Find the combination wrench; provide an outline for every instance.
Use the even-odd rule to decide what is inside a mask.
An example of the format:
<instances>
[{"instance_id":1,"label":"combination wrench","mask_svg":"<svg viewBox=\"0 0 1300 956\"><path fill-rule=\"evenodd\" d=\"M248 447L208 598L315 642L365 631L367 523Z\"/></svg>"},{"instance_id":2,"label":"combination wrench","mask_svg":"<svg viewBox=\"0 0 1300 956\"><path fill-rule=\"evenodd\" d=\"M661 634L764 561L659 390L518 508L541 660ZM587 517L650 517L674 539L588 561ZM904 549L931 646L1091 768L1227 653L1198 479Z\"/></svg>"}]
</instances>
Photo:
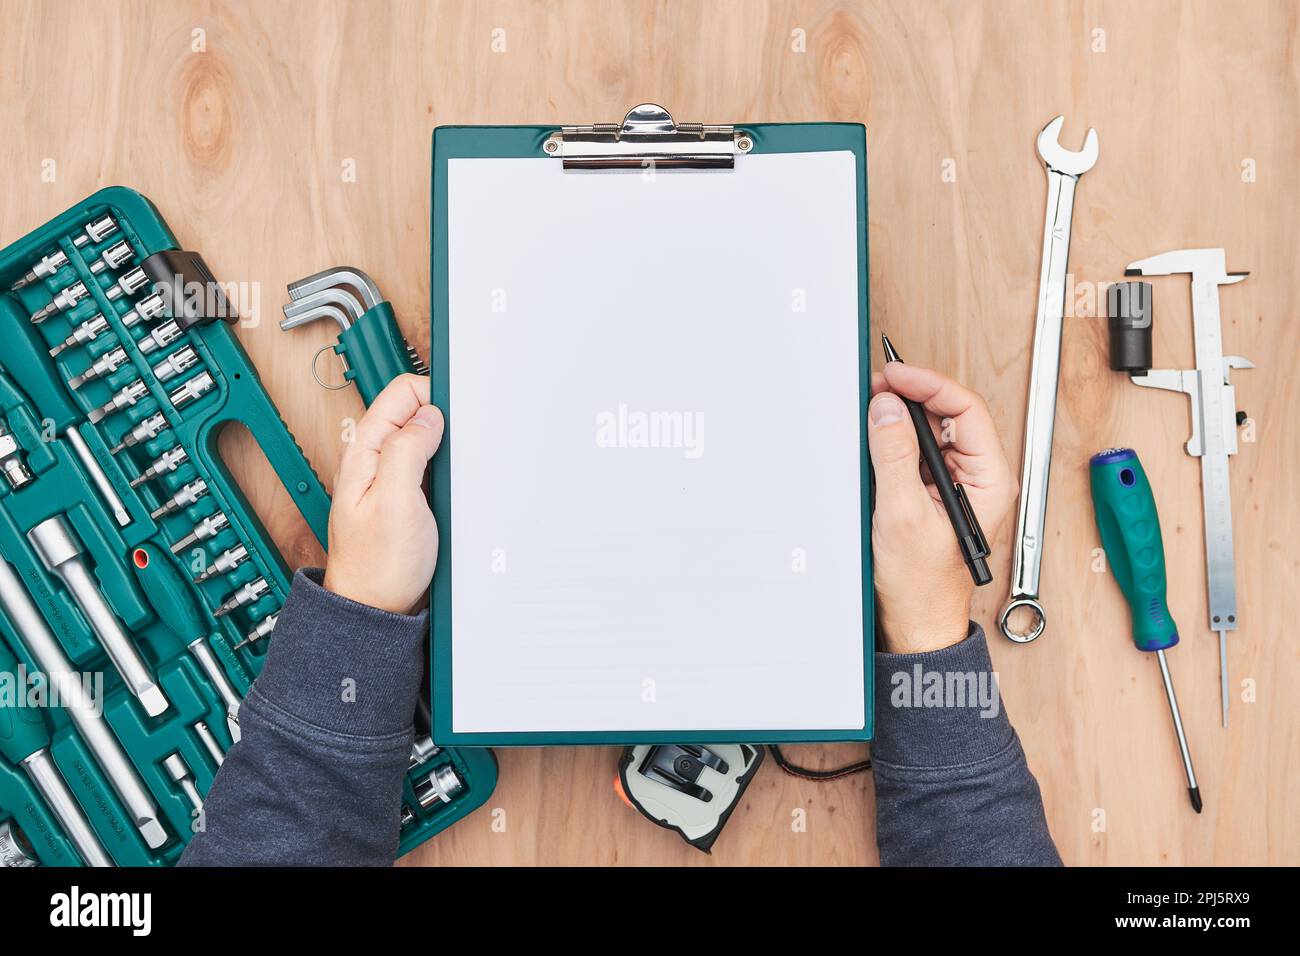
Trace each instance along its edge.
<instances>
[{"instance_id":1,"label":"combination wrench","mask_svg":"<svg viewBox=\"0 0 1300 956\"><path fill-rule=\"evenodd\" d=\"M998 620L1003 636L1018 643L1028 643L1038 638L1046 627L1046 616L1038 600L1050 465L1057 394L1074 194L1080 177L1094 166L1099 155L1096 130L1089 128L1082 151L1065 150L1058 141L1065 117L1058 116L1046 125L1037 137L1037 152L1046 169L1048 189L1024 445L1010 597ZM1034 622L1026 632L1012 631L1009 622L1012 614L1023 607L1034 614Z\"/></svg>"}]
</instances>

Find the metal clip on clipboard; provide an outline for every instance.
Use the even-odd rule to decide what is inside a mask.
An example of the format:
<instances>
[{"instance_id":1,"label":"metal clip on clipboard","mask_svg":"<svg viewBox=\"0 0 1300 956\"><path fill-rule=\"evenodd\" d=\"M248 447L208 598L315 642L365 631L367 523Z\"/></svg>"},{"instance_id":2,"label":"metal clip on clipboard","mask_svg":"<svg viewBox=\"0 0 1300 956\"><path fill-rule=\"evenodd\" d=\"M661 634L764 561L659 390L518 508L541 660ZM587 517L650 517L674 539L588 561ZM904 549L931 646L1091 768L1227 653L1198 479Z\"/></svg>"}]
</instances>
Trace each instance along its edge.
<instances>
[{"instance_id":1,"label":"metal clip on clipboard","mask_svg":"<svg viewBox=\"0 0 1300 956\"><path fill-rule=\"evenodd\" d=\"M729 125L676 124L667 110L655 104L642 104L629 111L621 125L613 123L563 127L544 141L543 150L547 155L561 158L564 169L591 170L655 168L662 169L734 169L736 154L750 151L754 145L750 135Z\"/></svg>"}]
</instances>

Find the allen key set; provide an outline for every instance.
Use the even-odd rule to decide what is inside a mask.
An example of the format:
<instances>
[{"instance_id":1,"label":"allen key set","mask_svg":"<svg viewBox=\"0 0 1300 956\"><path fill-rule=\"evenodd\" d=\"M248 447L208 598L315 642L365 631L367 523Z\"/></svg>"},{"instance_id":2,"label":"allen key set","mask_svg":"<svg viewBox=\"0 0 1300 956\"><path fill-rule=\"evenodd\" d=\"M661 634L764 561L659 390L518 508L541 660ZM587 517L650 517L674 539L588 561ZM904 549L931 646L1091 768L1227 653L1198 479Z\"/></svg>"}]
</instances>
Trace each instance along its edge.
<instances>
[{"instance_id":1,"label":"allen key set","mask_svg":"<svg viewBox=\"0 0 1300 956\"><path fill-rule=\"evenodd\" d=\"M231 421L250 431L315 535L324 544L330 498L273 405L231 328L239 314L197 253L183 251L154 206L137 192L117 187L100 191L0 252L0 328L7 346L0 356L0 679L17 692L0 697L0 824L6 865L134 865L175 863L196 826L203 799L229 747L239 739L238 705L262 666L292 574L219 454L218 434ZM391 308L363 272L333 269L300 283L304 322L320 316L318 306L341 312L339 353L367 403L394 375L422 368L397 331ZM402 850L411 849L482 803L495 785L496 765L489 751L439 749L428 737L427 724L416 743L404 798Z\"/></svg>"}]
</instances>

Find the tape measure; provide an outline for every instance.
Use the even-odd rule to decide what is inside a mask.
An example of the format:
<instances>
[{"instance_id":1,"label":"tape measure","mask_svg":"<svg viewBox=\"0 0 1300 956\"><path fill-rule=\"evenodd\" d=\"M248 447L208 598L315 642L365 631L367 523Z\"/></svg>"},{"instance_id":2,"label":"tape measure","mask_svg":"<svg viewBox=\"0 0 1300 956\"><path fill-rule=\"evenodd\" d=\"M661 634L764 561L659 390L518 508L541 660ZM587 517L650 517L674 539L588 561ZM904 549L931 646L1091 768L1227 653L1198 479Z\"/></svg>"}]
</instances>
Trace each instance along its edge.
<instances>
[{"instance_id":1,"label":"tape measure","mask_svg":"<svg viewBox=\"0 0 1300 956\"><path fill-rule=\"evenodd\" d=\"M626 748L620 760L614 789L629 805L658 825L676 831L688 844L708 853L763 760L763 747L743 744L722 745L640 745Z\"/></svg>"}]
</instances>

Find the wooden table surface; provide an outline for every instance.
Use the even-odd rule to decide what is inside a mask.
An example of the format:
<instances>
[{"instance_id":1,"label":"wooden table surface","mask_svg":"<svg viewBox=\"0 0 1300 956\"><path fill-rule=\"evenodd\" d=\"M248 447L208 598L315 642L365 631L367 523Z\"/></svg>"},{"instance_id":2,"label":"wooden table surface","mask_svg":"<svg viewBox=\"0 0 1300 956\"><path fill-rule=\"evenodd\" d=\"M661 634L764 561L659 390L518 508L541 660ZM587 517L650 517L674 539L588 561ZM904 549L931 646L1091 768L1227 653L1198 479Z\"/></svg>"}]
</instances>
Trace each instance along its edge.
<instances>
[{"instance_id":1,"label":"wooden table surface","mask_svg":"<svg viewBox=\"0 0 1300 956\"><path fill-rule=\"evenodd\" d=\"M1300 448L1290 427L1299 407L1296 173L1300 152L1300 16L1295 2L666 2L210 3L1 3L0 38L0 240L10 242L103 185L127 184L152 197L185 245L200 250L221 280L254 283L260 299L240 335L291 428L323 477L336 469L343 421L362 411L354 390L325 392L311 380L312 354L330 339L325 326L288 334L275 326L286 282L331 265L354 264L374 276L421 353L429 351L429 136L435 125L616 121L631 104L661 102L682 122L856 121L868 126L872 325L891 333L910 361L939 367L987 395L1012 460L1019 462L1046 188L1033 137L1049 118L1064 113L1066 147L1098 128L1101 160L1080 184L1073 234L1074 314L1066 322L1042 592L1051 625L1033 646L990 640L1008 710L1026 747L1061 854L1068 864L1294 864L1300 861L1300 673L1297 490ZM818 785L786 776L768 762L709 858L625 808L612 793L615 748L499 751L502 781L485 808L404 859L409 864L874 864L873 792L869 774ZM1199 467L1182 449L1190 428L1187 399L1137 388L1107 368L1107 337L1091 296L1135 258L1195 246L1225 246L1229 269L1252 271L1248 281L1222 290L1224 348L1259 365L1232 375L1250 424L1231 467L1241 628L1231 637L1232 727L1219 728L1217 641L1207 627ZM1087 456L1117 443L1139 449L1158 496L1181 646L1170 657L1207 807L1199 818L1189 810L1155 660L1130 646L1126 609L1110 576L1093 570L1097 541L1087 484ZM223 442L245 487L292 563L318 563L323 557L261 456L238 434ZM1156 364L1190 368L1192 347L1187 281L1157 278ZM979 594L975 617L989 627L1008 590L1011 528L993 540L995 584ZM818 767L863 757L865 746L804 747L791 754Z\"/></svg>"}]
</instances>

